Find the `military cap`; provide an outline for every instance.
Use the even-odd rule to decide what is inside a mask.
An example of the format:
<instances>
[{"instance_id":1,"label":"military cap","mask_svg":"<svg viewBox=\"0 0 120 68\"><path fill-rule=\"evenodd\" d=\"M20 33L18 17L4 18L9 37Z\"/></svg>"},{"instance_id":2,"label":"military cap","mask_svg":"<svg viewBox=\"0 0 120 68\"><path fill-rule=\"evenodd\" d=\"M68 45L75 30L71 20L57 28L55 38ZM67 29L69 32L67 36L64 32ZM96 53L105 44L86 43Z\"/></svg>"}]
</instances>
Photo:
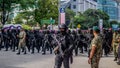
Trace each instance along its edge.
<instances>
[{"instance_id":1,"label":"military cap","mask_svg":"<svg viewBox=\"0 0 120 68\"><path fill-rule=\"evenodd\" d=\"M96 26L94 26L93 29L93 31L96 31L101 30Z\"/></svg>"}]
</instances>

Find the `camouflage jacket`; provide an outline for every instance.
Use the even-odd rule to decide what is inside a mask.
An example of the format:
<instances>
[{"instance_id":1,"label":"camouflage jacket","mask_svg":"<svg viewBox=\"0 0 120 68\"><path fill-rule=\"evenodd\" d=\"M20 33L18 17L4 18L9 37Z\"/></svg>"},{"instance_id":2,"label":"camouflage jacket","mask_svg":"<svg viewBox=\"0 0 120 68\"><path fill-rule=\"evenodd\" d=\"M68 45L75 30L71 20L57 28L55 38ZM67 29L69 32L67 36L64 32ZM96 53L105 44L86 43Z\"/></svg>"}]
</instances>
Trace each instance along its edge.
<instances>
[{"instance_id":1,"label":"camouflage jacket","mask_svg":"<svg viewBox=\"0 0 120 68\"><path fill-rule=\"evenodd\" d=\"M92 57L100 58L102 54L102 37L99 35L97 35L97 36L93 38L92 43L91 41L90 49L92 49L92 46L96 46L96 50L94 56Z\"/></svg>"}]
</instances>

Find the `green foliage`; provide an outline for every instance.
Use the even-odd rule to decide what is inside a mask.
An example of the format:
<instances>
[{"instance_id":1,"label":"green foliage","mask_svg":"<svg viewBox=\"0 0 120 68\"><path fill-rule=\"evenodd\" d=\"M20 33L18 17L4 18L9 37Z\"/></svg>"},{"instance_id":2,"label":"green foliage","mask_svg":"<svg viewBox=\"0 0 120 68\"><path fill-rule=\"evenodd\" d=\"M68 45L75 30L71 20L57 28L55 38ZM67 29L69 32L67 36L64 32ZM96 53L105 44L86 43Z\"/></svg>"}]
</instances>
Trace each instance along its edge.
<instances>
[{"instance_id":1,"label":"green foliage","mask_svg":"<svg viewBox=\"0 0 120 68\"><path fill-rule=\"evenodd\" d=\"M58 19L58 0L39 0L38 2L37 9L35 11L35 20L41 24L40 21L44 19L50 19L51 17L57 21Z\"/></svg>"},{"instance_id":2,"label":"green foliage","mask_svg":"<svg viewBox=\"0 0 120 68\"><path fill-rule=\"evenodd\" d=\"M24 18L21 18L25 15L19 14L15 17L14 21L15 19L15 24L22 24L23 23L22 19Z\"/></svg>"},{"instance_id":3,"label":"green foliage","mask_svg":"<svg viewBox=\"0 0 120 68\"><path fill-rule=\"evenodd\" d=\"M13 8L12 8L14 3L14 5L19 4L17 3L21 0L0 0L0 9L1 15L1 19L0 19L3 25L5 24L8 19L9 15L9 14Z\"/></svg>"},{"instance_id":4,"label":"green foliage","mask_svg":"<svg viewBox=\"0 0 120 68\"><path fill-rule=\"evenodd\" d=\"M28 25L22 24L22 28L23 28L27 30L31 30L32 28L32 27Z\"/></svg>"},{"instance_id":5,"label":"green foliage","mask_svg":"<svg viewBox=\"0 0 120 68\"><path fill-rule=\"evenodd\" d=\"M36 22L37 22L41 23L39 22L43 19L50 19L51 17L56 20L57 23L58 17L58 0L0 0L0 6L1 4L0 8L0 12L2 12L2 14L0 14L4 16L1 16L0 17L3 17L1 18L0 18L3 24L6 24L4 23L8 20L9 14L9 13L13 11L13 9L17 8L14 6L17 5L18 5L20 11L21 11L21 10L26 12L20 13L19 13L15 19L16 23L22 23L22 19L25 18L23 19L27 20L27 24L36 24ZM31 20L28 18L30 17L34 18ZM33 11L28 11L31 10ZM22 15L23 17L21 17ZM29 22L31 23L28 23Z\"/></svg>"},{"instance_id":6,"label":"green foliage","mask_svg":"<svg viewBox=\"0 0 120 68\"><path fill-rule=\"evenodd\" d=\"M19 3L22 11L23 10L29 10L31 8L32 10L35 6L35 1L37 0L20 0Z\"/></svg>"},{"instance_id":7,"label":"green foliage","mask_svg":"<svg viewBox=\"0 0 120 68\"><path fill-rule=\"evenodd\" d=\"M0 6L1 4L0 9L0 11L3 11L3 9L6 11L10 11L12 7L13 2L14 3L18 3L19 0L0 0Z\"/></svg>"},{"instance_id":8,"label":"green foliage","mask_svg":"<svg viewBox=\"0 0 120 68\"><path fill-rule=\"evenodd\" d=\"M16 16L14 20L15 20L16 24L22 24L24 19L25 21L26 19L26 24L31 25L36 25L37 23L37 21L36 23L34 19L34 15L33 11L26 11L21 13L20 13Z\"/></svg>"},{"instance_id":9,"label":"green foliage","mask_svg":"<svg viewBox=\"0 0 120 68\"><path fill-rule=\"evenodd\" d=\"M110 26L112 27L113 24L118 24L118 22L114 20L112 21L110 21Z\"/></svg>"},{"instance_id":10,"label":"green foliage","mask_svg":"<svg viewBox=\"0 0 120 68\"><path fill-rule=\"evenodd\" d=\"M84 29L85 28L92 28L94 26L98 25L99 21L99 19L103 19L104 24L103 22L104 27L109 27L109 22L108 24L109 18L108 14L107 14L104 12L100 10L93 9L89 9L87 10L82 14L81 12L78 16L77 14L77 17L74 18L74 23L80 24L82 27L80 27Z\"/></svg>"},{"instance_id":11,"label":"green foliage","mask_svg":"<svg viewBox=\"0 0 120 68\"><path fill-rule=\"evenodd\" d=\"M86 20L85 16L81 15L77 16L75 16L74 21L76 25L81 24L79 25L83 25L83 22L84 24Z\"/></svg>"},{"instance_id":12,"label":"green foliage","mask_svg":"<svg viewBox=\"0 0 120 68\"><path fill-rule=\"evenodd\" d=\"M109 22L111 23L109 24L118 24L118 22L114 20Z\"/></svg>"},{"instance_id":13,"label":"green foliage","mask_svg":"<svg viewBox=\"0 0 120 68\"><path fill-rule=\"evenodd\" d=\"M75 12L67 8L65 11L66 13L66 20L71 20L71 18L74 18L75 14Z\"/></svg>"}]
</instances>

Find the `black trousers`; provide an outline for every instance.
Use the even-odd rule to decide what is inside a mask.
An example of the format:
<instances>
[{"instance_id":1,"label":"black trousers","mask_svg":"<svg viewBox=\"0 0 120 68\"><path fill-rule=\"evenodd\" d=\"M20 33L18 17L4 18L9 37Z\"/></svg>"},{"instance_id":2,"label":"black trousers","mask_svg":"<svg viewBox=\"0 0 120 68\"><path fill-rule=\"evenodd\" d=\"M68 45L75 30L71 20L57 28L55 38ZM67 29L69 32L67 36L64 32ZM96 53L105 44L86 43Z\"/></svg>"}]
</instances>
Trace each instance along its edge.
<instances>
[{"instance_id":1,"label":"black trousers","mask_svg":"<svg viewBox=\"0 0 120 68\"><path fill-rule=\"evenodd\" d=\"M8 51L9 45L9 40L4 40L4 44L6 51Z\"/></svg>"},{"instance_id":2,"label":"black trousers","mask_svg":"<svg viewBox=\"0 0 120 68\"><path fill-rule=\"evenodd\" d=\"M37 41L33 40L32 39L31 44L32 53L34 53L36 47L37 50L36 46L36 42Z\"/></svg>"},{"instance_id":3,"label":"black trousers","mask_svg":"<svg viewBox=\"0 0 120 68\"><path fill-rule=\"evenodd\" d=\"M118 59L120 59L120 46L119 44L118 51Z\"/></svg>"},{"instance_id":4,"label":"black trousers","mask_svg":"<svg viewBox=\"0 0 120 68\"><path fill-rule=\"evenodd\" d=\"M61 68L63 62L63 64L64 68L70 68L69 63L69 58L71 57L67 56L63 57L59 54L56 54L55 63L55 64L54 68Z\"/></svg>"}]
</instances>

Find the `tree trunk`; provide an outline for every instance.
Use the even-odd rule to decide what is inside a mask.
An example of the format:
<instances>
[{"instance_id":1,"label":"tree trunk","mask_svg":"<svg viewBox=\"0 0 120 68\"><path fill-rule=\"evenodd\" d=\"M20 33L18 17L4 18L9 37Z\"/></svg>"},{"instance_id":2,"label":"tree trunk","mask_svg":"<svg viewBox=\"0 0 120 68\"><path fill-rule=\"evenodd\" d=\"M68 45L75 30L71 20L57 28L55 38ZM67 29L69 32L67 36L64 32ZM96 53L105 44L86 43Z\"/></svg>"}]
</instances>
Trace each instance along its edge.
<instances>
[{"instance_id":1,"label":"tree trunk","mask_svg":"<svg viewBox=\"0 0 120 68\"><path fill-rule=\"evenodd\" d=\"M5 9L5 4L3 0L2 8L1 19L2 26L3 25L4 25L8 19L9 15L9 11L8 13Z\"/></svg>"}]
</instances>

